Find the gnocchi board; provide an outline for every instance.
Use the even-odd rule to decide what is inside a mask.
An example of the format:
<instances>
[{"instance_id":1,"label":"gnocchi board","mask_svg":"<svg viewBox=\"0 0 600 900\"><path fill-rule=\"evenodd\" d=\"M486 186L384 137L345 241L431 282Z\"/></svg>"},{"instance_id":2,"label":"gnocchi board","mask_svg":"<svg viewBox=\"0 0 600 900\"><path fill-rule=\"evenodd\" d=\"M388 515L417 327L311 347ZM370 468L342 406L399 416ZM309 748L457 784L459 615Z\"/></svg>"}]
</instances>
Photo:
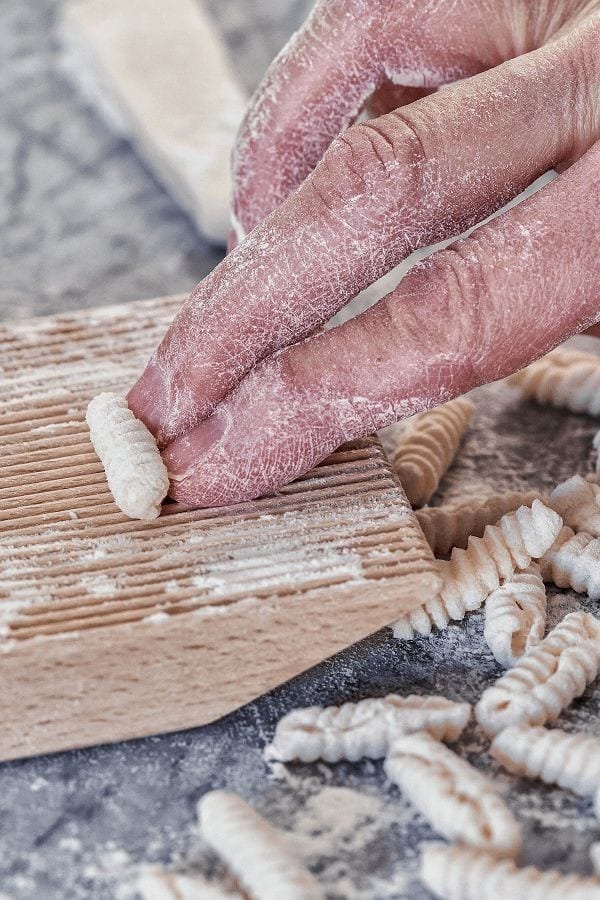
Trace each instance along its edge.
<instances>
[{"instance_id":1,"label":"gnocchi board","mask_svg":"<svg viewBox=\"0 0 600 900\"><path fill-rule=\"evenodd\" d=\"M125 518L115 506L88 437L84 414L89 399L101 390L127 391L184 298L171 297L6 324L0 327L0 703L0 759L4 760L198 726L216 719L392 621L398 614L431 597L440 586L433 557L378 439L373 436L344 446L305 476L268 498L224 508L193 511L177 504L167 505L161 518L147 524Z\"/></svg>"}]
</instances>

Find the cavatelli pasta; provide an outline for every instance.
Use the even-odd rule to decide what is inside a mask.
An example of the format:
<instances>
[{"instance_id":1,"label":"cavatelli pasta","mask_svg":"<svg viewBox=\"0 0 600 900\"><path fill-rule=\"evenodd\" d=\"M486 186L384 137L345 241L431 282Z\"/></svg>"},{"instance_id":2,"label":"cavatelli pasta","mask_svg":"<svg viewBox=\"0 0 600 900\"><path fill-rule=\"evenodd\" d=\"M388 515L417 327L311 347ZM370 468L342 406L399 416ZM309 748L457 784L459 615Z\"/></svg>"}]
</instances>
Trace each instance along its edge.
<instances>
[{"instance_id":1,"label":"cavatelli pasta","mask_svg":"<svg viewBox=\"0 0 600 900\"><path fill-rule=\"evenodd\" d=\"M435 408L413 416L407 423L402 433L401 439L392 457L392 464L403 486L409 500L413 506L420 506L426 503L433 495L455 456L462 437L468 425L474 410L473 402L464 397L460 397Z\"/></svg>"},{"instance_id":2,"label":"cavatelli pasta","mask_svg":"<svg viewBox=\"0 0 600 900\"><path fill-rule=\"evenodd\" d=\"M525 570L519 571L505 580L498 588L489 595L485 603L485 618L484 633L485 639L497 661L506 668L514 665L523 654L540 643L544 636L546 619L546 594L545 587L538 564L533 563Z\"/></svg>"},{"instance_id":3,"label":"cavatelli pasta","mask_svg":"<svg viewBox=\"0 0 600 900\"><path fill-rule=\"evenodd\" d=\"M90 402L86 415L92 444L105 469L108 485L119 508L129 517L141 519L152 519L159 515L162 502L168 492L169 478L153 436L143 423L134 416L124 398L112 393L101 393Z\"/></svg>"},{"instance_id":4,"label":"cavatelli pasta","mask_svg":"<svg viewBox=\"0 0 600 900\"><path fill-rule=\"evenodd\" d=\"M448 561L440 560L438 566L443 579L443 587L437 597L398 620L393 626L395 638L409 639L418 634L429 634L433 627L446 628L450 619L461 620L468 611L479 608L491 592L499 587L503 579L510 577L516 569L526 569L532 560L541 557L553 543L563 523L559 515L535 499L531 508L525 506L503 516L497 526L486 526L483 538L470 537L466 551L456 548Z\"/></svg>"},{"instance_id":5,"label":"cavatelli pasta","mask_svg":"<svg viewBox=\"0 0 600 900\"><path fill-rule=\"evenodd\" d=\"M582 531L574 534L571 528L564 527L556 542L544 556L541 562L541 569L544 580L562 588L570 588L580 593L584 593L594 600L600 599L600 539Z\"/></svg>"},{"instance_id":6,"label":"cavatelli pasta","mask_svg":"<svg viewBox=\"0 0 600 900\"><path fill-rule=\"evenodd\" d=\"M420 875L423 882L439 900L524 900L600 900L600 880L564 874L553 870L543 871L531 866L520 868L510 859L499 859L491 854L471 847L436 845L427 846L422 854Z\"/></svg>"},{"instance_id":7,"label":"cavatelli pasta","mask_svg":"<svg viewBox=\"0 0 600 900\"><path fill-rule=\"evenodd\" d=\"M570 734L558 729L517 725L502 730L493 740L490 753L505 769L514 774L540 779L549 784L555 784L583 796L593 796L600 787L600 738L583 733Z\"/></svg>"},{"instance_id":8,"label":"cavatelli pasta","mask_svg":"<svg viewBox=\"0 0 600 900\"><path fill-rule=\"evenodd\" d=\"M258 900L323 900L324 894L315 879L294 855L286 836L277 830L237 795L224 791L216 790L203 795L198 805L198 812L202 837L229 867L249 896Z\"/></svg>"},{"instance_id":9,"label":"cavatelli pasta","mask_svg":"<svg viewBox=\"0 0 600 900\"><path fill-rule=\"evenodd\" d=\"M298 760L311 763L319 758L332 763L342 760L355 761L364 757L375 759L384 757L396 737L417 731L426 731L439 740L456 741L471 717L470 704L453 702L443 697L410 695L406 697L391 694L383 698L370 698L336 707L315 707L293 710L278 722L272 744L266 750L266 757L283 761Z\"/></svg>"},{"instance_id":10,"label":"cavatelli pasta","mask_svg":"<svg viewBox=\"0 0 600 900\"><path fill-rule=\"evenodd\" d=\"M516 510L521 506L530 506L536 498L545 502L544 495L536 491L525 492L512 491L493 495L480 502L468 502L455 505L446 505L439 507L426 507L415 512L427 540L436 556L445 556L455 547L466 548L469 536L482 537L486 526L496 524L503 515Z\"/></svg>"},{"instance_id":11,"label":"cavatelli pasta","mask_svg":"<svg viewBox=\"0 0 600 900\"><path fill-rule=\"evenodd\" d=\"M541 404L546 404L596 416L600 414L600 357L579 352L555 351L506 379L511 386L518 387L524 396L534 399Z\"/></svg>"},{"instance_id":12,"label":"cavatelli pasta","mask_svg":"<svg viewBox=\"0 0 600 900\"><path fill-rule=\"evenodd\" d=\"M448 839L487 849L500 856L514 856L519 852L521 841L519 826L488 778L444 745L425 733L416 733L398 739L393 745L384 765L386 774L429 822L435 831Z\"/></svg>"},{"instance_id":13,"label":"cavatelli pasta","mask_svg":"<svg viewBox=\"0 0 600 900\"><path fill-rule=\"evenodd\" d=\"M568 614L539 645L523 657L493 685L484 692L476 707L476 717L483 729L490 735L495 734L508 726L517 724L542 725L557 718L561 711L585 690L586 686L597 677L600 658L600 622L591 615L583 612Z\"/></svg>"}]
</instances>

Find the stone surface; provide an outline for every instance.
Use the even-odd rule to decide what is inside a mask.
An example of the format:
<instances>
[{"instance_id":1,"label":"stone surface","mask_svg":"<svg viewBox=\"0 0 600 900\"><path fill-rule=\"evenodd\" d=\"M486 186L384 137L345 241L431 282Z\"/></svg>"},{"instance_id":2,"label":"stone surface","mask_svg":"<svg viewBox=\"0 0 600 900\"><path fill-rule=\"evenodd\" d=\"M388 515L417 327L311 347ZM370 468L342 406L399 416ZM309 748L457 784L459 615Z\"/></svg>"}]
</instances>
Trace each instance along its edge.
<instances>
[{"instance_id":1,"label":"stone surface","mask_svg":"<svg viewBox=\"0 0 600 900\"><path fill-rule=\"evenodd\" d=\"M198 844L194 823L196 801L209 787L226 787L242 794L278 825L293 829L304 853L321 877L330 898L424 900L429 895L414 881L419 843L434 836L383 777L381 764L267 767L260 756L279 716L297 705L337 703L390 692L443 693L451 698L473 701L501 671L482 641L482 616L477 613L440 636L399 645L385 630L214 725L179 734L13 763L0 767L0 890L19 900L104 900L133 896L129 886L137 864L145 860L215 871L214 859ZM4 62L0 95L0 316L15 317L189 289L220 256L206 247L123 142L116 140L56 71L53 31L57 0L9 0L0 7L0 48ZM549 488L562 478L592 470L591 439L599 424L587 418L518 402L514 394L492 387L475 394L478 411L455 465L443 484L437 500L513 488ZM524 861L590 874L588 848L600 831L589 802L559 790L500 774L497 781L526 830ZM307 3L279 2L275 20L269 0L210 0L213 14L227 17L223 23L241 77L249 90ZM600 719L599 690L594 686L561 717L564 728L597 730ZM550 608L552 621L579 605L596 613L598 605L571 593L552 590ZM462 753L477 765L490 766L483 737L472 725L459 745Z\"/></svg>"}]
</instances>

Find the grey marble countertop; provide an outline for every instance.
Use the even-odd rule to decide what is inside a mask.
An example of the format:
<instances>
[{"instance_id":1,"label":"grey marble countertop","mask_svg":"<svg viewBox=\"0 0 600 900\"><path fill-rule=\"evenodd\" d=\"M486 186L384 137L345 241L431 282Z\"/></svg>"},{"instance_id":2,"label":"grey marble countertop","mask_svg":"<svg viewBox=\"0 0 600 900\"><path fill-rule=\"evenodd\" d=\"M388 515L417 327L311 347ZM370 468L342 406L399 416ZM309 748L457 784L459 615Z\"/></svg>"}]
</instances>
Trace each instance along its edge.
<instances>
[{"instance_id":1,"label":"grey marble countertop","mask_svg":"<svg viewBox=\"0 0 600 900\"><path fill-rule=\"evenodd\" d=\"M428 896L415 879L419 844L434 834L384 780L380 764L266 767L261 754L279 716L296 705L336 703L389 692L439 693L473 702L500 671L483 642L480 613L440 635L400 645L385 630L213 725L181 733L6 764L0 767L0 890L19 900L104 900L131 897L131 878L141 861L211 872L216 863L199 844L194 827L196 801L209 787L228 787L250 800L277 825L290 829L332 898L424 900ZM20 317L187 290L216 263L220 253L206 246L127 147L79 99L57 68L53 37L57 0L6 0L0 7L0 45L2 56L0 103L0 317ZM591 438L598 424L587 418L519 403L511 393L493 386L480 392L476 417L456 463L441 490L438 500L517 487L551 487L562 478L591 468ZM526 838L523 861L590 874L588 846L600 833L589 803L566 792L507 777L491 766L510 805L523 823ZM249 90L308 4L262 0L211 0L210 7L223 24L241 78ZM563 717L564 728L598 730L599 696L591 688ZM459 749L478 766L491 767L483 736L471 726ZM597 605L570 592L550 591L551 620L580 605L593 611Z\"/></svg>"}]
</instances>

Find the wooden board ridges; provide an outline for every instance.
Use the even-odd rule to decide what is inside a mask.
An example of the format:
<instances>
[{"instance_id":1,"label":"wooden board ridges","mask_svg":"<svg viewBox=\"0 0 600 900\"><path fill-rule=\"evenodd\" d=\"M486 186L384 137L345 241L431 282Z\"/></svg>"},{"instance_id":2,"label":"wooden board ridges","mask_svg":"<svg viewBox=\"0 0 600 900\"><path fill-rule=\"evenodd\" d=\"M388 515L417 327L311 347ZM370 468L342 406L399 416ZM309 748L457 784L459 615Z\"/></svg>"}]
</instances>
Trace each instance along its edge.
<instances>
[{"instance_id":1,"label":"wooden board ridges","mask_svg":"<svg viewBox=\"0 0 600 900\"><path fill-rule=\"evenodd\" d=\"M396 618L403 611L433 596L439 585L433 557L376 437L364 439L341 448L310 473L272 496L227 508L193 511L172 503L159 519L147 524L125 518L114 505L101 468L89 441L83 413L92 396L102 390L127 391L183 299L175 296L0 326L0 705L4 727L0 730L0 760L204 724L246 702Z\"/></svg>"}]
</instances>

